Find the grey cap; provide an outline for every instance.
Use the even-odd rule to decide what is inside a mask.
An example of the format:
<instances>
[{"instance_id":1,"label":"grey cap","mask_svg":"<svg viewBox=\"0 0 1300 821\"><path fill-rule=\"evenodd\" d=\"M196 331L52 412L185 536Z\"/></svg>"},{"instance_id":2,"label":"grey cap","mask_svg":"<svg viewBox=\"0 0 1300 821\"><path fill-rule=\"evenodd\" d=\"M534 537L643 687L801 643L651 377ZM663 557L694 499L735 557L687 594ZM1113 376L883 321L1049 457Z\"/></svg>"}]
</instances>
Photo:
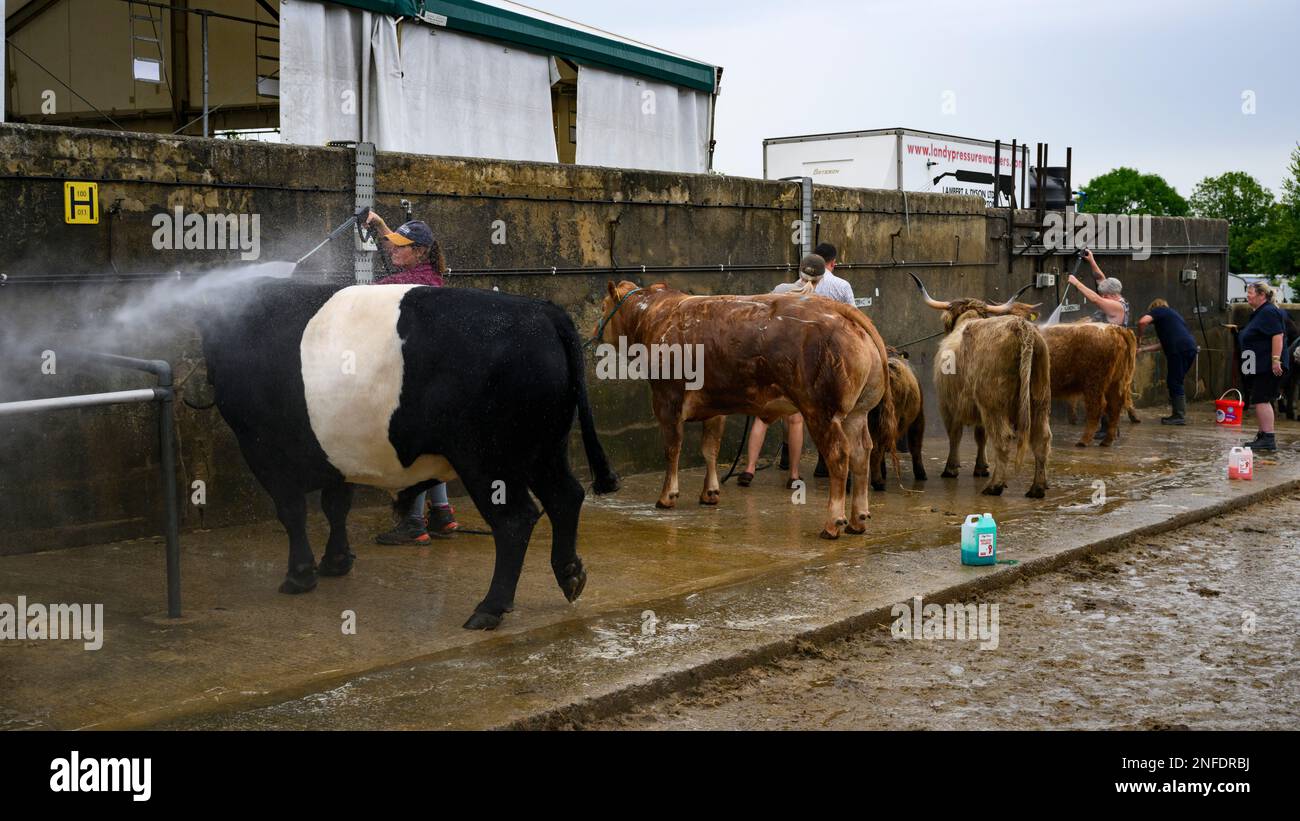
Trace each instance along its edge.
<instances>
[{"instance_id":1,"label":"grey cap","mask_svg":"<svg viewBox=\"0 0 1300 821\"><path fill-rule=\"evenodd\" d=\"M811 279L817 279L823 276L826 269L826 262L824 258L816 254L808 254L801 259L800 268L800 273L802 278Z\"/></svg>"},{"instance_id":2,"label":"grey cap","mask_svg":"<svg viewBox=\"0 0 1300 821\"><path fill-rule=\"evenodd\" d=\"M1107 277L1098 284L1098 292L1102 294L1118 294L1122 292L1122 284L1120 280L1114 277Z\"/></svg>"}]
</instances>

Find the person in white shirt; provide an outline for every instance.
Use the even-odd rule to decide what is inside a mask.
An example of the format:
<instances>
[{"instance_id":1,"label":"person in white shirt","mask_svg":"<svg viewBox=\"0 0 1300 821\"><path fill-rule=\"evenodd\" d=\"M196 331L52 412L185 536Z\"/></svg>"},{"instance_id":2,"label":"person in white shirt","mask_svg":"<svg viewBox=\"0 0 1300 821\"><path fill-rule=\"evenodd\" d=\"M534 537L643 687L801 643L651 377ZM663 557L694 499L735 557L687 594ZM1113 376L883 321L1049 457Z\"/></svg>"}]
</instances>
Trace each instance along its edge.
<instances>
[{"instance_id":1,"label":"person in white shirt","mask_svg":"<svg viewBox=\"0 0 1300 821\"><path fill-rule=\"evenodd\" d=\"M812 254L801 262L799 283L784 283L774 288L773 293L806 292L810 285L815 294L854 306L854 298L851 283L833 274L838 250L829 243L820 243ZM789 476L786 487L791 487L799 478L799 460L803 447L803 417L797 413L786 417L787 440L783 448L789 455ZM738 477L738 484L744 488L751 484L768 427L761 419L755 418L749 436L746 468ZM814 476L829 475L820 458Z\"/></svg>"}]
</instances>

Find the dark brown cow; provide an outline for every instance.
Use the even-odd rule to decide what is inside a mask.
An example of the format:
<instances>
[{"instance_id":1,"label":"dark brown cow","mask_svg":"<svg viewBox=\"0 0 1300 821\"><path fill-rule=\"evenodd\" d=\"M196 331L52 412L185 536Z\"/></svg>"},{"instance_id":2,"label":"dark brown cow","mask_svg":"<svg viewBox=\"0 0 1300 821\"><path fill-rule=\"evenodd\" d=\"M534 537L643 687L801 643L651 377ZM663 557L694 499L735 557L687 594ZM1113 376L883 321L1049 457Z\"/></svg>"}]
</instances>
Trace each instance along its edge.
<instances>
[{"instance_id":1,"label":"dark brown cow","mask_svg":"<svg viewBox=\"0 0 1300 821\"><path fill-rule=\"evenodd\" d=\"M1048 486L1046 471L1051 439L1050 423L1051 381L1048 347L1039 330L1020 314L1034 309L1015 302L1019 294L1001 305L990 305L980 300L966 299L940 302L929 295L919 277L912 275L928 306L944 312L945 335L936 357L934 375L940 408L949 439L950 450L942 477L957 477L960 465L958 452L965 425L974 426L978 450L974 475L990 475L985 456L986 441L992 444L994 456L991 478L981 493L1000 496L1006 485L1008 463L1018 465L1031 448L1035 458L1034 478L1026 496L1042 499Z\"/></svg>"},{"instance_id":2,"label":"dark brown cow","mask_svg":"<svg viewBox=\"0 0 1300 821\"><path fill-rule=\"evenodd\" d=\"M1085 447L1091 442L1104 412L1107 419L1107 431L1100 445L1109 447L1117 432L1120 415L1129 401L1135 367L1137 346L1136 337L1132 331L1114 324L1098 322L1067 323L1040 329L1049 347L1051 362L1051 388L1053 398L1065 400L1072 408L1075 400L1082 400L1085 406L1084 430L1076 446Z\"/></svg>"},{"instance_id":3,"label":"dark brown cow","mask_svg":"<svg viewBox=\"0 0 1300 821\"><path fill-rule=\"evenodd\" d=\"M864 533L869 516L867 488L873 440L868 428L868 413L880 408L882 448L893 451L897 425L883 342L870 320L850 306L810 294L774 294L751 296L690 296L660 283L642 288L627 280L616 286L610 281L603 303L603 322L594 335L610 345L641 345L702 346L702 383L688 391L686 379L650 378L653 411L664 435L667 470L657 507L673 508L678 496L678 463L685 421L704 422L702 449L708 467L700 504L717 504L720 494L717 455L727 414L754 415L768 422L799 411L829 469L831 494L822 538L837 539L842 529L854 534ZM861 478L853 484L852 518L845 515L846 483L850 470Z\"/></svg>"},{"instance_id":4,"label":"dark brown cow","mask_svg":"<svg viewBox=\"0 0 1300 821\"><path fill-rule=\"evenodd\" d=\"M891 347L889 351L888 365L890 380L899 431L906 431L908 450L911 455L914 481L925 481L927 477L923 462L922 453L925 426L923 393L916 375L904 357ZM883 449L873 448L871 456L872 490L884 491L886 474ZM871 433L874 441L879 439L876 414L871 415Z\"/></svg>"}]
</instances>

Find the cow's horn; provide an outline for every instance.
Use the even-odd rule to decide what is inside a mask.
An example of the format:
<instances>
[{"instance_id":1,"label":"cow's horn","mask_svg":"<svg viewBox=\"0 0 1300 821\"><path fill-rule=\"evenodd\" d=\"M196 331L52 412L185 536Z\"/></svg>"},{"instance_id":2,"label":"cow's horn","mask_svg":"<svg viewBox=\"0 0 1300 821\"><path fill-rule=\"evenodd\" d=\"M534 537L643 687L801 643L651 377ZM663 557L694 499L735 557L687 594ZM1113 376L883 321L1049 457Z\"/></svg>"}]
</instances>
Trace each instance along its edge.
<instances>
[{"instance_id":1,"label":"cow's horn","mask_svg":"<svg viewBox=\"0 0 1300 821\"><path fill-rule=\"evenodd\" d=\"M921 280L913 273L909 273L919 289L924 299L929 306L938 310L947 310L951 304L947 302L941 302L932 298L929 294Z\"/></svg>"},{"instance_id":2,"label":"cow's horn","mask_svg":"<svg viewBox=\"0 0 1300 821\"><path fill-rule=\"evenodd\" d=\"M1009 312L1023 293L1032 287L1032 283L1025 286L1005 302L999 305L990 305L986 307L990 313L998 315L1004 315Z\"/></svg>"}]
</instances>

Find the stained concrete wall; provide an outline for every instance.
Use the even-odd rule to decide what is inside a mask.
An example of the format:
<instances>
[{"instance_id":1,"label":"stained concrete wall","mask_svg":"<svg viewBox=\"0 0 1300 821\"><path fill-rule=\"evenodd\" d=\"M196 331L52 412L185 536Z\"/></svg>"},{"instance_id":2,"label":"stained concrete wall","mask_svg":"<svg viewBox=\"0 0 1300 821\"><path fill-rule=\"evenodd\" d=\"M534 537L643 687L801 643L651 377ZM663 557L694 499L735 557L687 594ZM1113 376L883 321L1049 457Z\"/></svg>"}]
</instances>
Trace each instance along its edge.
<instances>
[{"instance_id":1,"label":"stained concrete wall","mask_svg":"<svg viewBox=\"0 0 1300 821\"><path fill-rule=\"evenodd\" d=\"M72 329L93 329L116 305L137 302L163 271L183 279L211 269L241 265L238 250L157 250L152 219L179 206L187 212L259 215L262 261L297 258L352 212L353 159L351 150L152 136L9 124L0 126L0 191L14 218L0 223L0 271L10 278L0 289L0 401L149 384L147 376L61 368L45 375L28 347L57 349ZM585 333L595 327L607 279L661 282L699 294L764 292L790 278L800 250L791 240L800 202L798 185L749 179L383 153L377 172L378 210L394 222L403 198L434 227L453 270L452 286L490 288L547 298L565 307ZM873 304L865 310L890 344L906 346L926 388L940 317L922 304L906 272L916 271L938 298L972 296L1001 301L1031 279L1036 267L1061 270L1066 258L1008 260L1008 211L987 209L979 198L826 187L815 191L819 238L839 245L843 276ZM151 407L127 406L0 419L0 554L156 533L160 507ZM1160 295L1189 318L1197 302L1190 286L1178 285L1178 270L1195 266L1210 348L1220 351L1227 224L1219 221L1159 219L1154 223L1156 254L1142 262L1123 255L1101 257L1106 272L1121 278L1135 308ZM215 411L176 403L184 482L207 481L207 507L185 506L185 526L216 526L273 515L268 501L249 477L231 433ZM644 384L600 381L588 376L602 440L620 472L661 469L662 448ZM201 408L209 399L192 312L188 307L157 319L157 325L102 343L118 353L172 360L183 398ZM99 180L102 217L99 225L66 225L63 218L63 181ZM344 240L307 264L323 275L351 276L351 251ZM1163 399L1161 358L1144 354L1137 382L1143 401ZM1021 210L1010 220L1018 248L1034 215ZM698 464L698 425L689 426L684 465ZM735 452L742 420L732 419L722 451L728 460ZM641 276L640 265L690 268ZM1025 295L1054 307L1052 289ZM586 470L575 436L574 465ZM637 270L610 274L612 263Z\"/></svg>"}]
</instances>

